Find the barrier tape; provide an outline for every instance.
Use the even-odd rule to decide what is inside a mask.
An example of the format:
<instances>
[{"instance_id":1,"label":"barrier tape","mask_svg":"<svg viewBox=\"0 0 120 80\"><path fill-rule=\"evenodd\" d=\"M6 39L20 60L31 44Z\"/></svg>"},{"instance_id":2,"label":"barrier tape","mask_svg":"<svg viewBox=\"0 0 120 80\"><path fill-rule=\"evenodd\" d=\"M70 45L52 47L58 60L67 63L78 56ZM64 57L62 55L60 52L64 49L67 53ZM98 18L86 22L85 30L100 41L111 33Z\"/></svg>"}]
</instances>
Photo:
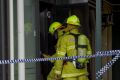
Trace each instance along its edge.
<instances>
[{"instance_id":1,"label":"barrier tape","mask_svg":"<svg viewBox=\"0 0 120 80\"><path fill-rule=\"evenodd\" d=\"M109 51L97 51L96 54L87 56L78 56L64 57L49 58L40 58L26 59L21 59L7 60L0 60L0 64L12 64L19 63L34 62L41 62L45 61L58 60L67 60L71 59L84 58L91 58L100 57L104 57L116 55L113 59L102 68L96 73L96 79L100 78L102 74L108 70L118 59L120 56L120 50L113 50Z\"/></svg>"},{"instance_id":2,"label":"barrier tape","mask_svg":"<svg viewBox=\"0 0 120 80\"><path fill-rule=\"evenodd\" d=\"M96 74L96 80L100 78L103 74L104 73L110 68L111 68L114 63L119 59L120 55L120 54L117 54L113 59L100 69Z\"/></svg>"},{"instance_id":3,"label":"barrier tape","mask_svg":"<svg viewBox=\"0 0 120 80\"><path fill-rule=\"evenodd\" d=\"M41 62L45 61L58 60L67 60L71 59L84 58L89 58L102 57L110 56L118 54L120 51L120 50L113 50L109 51L97 51L96 54L87 56L75 56L67 57L63 57L49 58L40 58L26 59L21 59L7 60L0 60L0 64L10 64L15 63L13 64L17 63L21 63L32 62Z\"/></svg>"}]
</instances>

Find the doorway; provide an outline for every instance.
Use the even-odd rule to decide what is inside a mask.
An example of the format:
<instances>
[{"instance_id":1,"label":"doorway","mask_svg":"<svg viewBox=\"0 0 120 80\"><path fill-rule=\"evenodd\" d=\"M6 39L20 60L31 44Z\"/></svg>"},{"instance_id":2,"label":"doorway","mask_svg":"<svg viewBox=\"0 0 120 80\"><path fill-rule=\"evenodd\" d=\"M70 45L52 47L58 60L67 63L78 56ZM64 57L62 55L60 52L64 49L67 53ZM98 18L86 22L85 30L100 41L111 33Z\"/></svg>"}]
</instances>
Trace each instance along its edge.
<instances>
[{"instance_id":1,"label":"doorway","mask_svg":"<svg viewBox=\"0 0 120 80\"><path fill-rule=\"evenodd\" d=\"M112 30L113 35L112 33L113 39L112 37L113 41L112 39L112 46L113 44L112 49L115 50L120 49L120 44L119 46L120 40L119 36L120 28L120 22L119 24L120 18L120 12L114 12L113 19L114 21L113 22L114 24L112 28L113 32ZM112 77L113 79L111 80L120 80L120 74L119 76L120 72L120 59L118 60L117 61L114 65L113 64L112 71L113 73L112 74L113 76Z\"/></svg>"},{"instance_id":2,"label":"doorway","mask_svg":"<svg viewBox=\"0 0 120 80\"><path fill-rule=\"evenodd\" d=\"M88 23L89 25L89 8L88 4L74 4L70 5L70 4L59 5L51 3L48 3L43 1L39 1L40 6L39 7L40 11L39 9L40 19L40 51L43 53L50 54L48 55L53 55L55 52L55 48L54 46L56 45L57 39L56 39L52 36L50 35L48 29L49 31L49 26L52 22L57 21L62 22L60 23L65 23L66 19L69 15L73 15L73 14L77 15L80 19L81 21L81 25L82 25L84 29L83 28L83 33L85 33L85 35L90 36L89 34L91 34L90 31ZM41 62L41 67L42 72L41 72L43 76L43 80L46 80L47 79L47 75L48 75L50 71L53 66L53 63L51 63L48 61L44 62ZM41 57L43 57L42 55Z\"/></svg>"}]
</instances>

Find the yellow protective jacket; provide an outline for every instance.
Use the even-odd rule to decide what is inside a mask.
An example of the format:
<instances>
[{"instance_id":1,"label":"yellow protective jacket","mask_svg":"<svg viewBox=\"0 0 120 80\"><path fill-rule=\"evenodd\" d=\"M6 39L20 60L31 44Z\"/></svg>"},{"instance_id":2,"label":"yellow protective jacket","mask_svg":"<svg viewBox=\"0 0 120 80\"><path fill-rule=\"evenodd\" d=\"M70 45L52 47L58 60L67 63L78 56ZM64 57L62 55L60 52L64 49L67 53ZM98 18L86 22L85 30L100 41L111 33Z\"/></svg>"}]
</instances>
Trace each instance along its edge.
<instances>
[{"instance_id":1,"label":"yellow protective jacket","mask_svg":"<svg viewBox=\"0 0 120 80\"><path fill-rule=\"evenodd\" d=\"M47 54L45 54L43 53L44 58L53 58L57 57L57 54L55 53L51 56ZM59 30L61 31L58 31L58 40L61 36L65 35L64 34L63 30ZM52 60L49 62L53 63L56 61ZM55 46L56 49L57 45L57 43Z\"/></svg>"},{"instance_id":2,"label":"yellow protective jacket","mask_svg":"<svg viewBox=\"0 0 120 80\"><path fill-rule=\"evenodd\" d=\"M67 61L64 65L64 61L62 60L56 60L54 65L55 69L55 73L57 74L61 74L62 79L63 78L72 77L76 77L84 75L87 75L88 74L87 70L87 66L86 64L86 68L82 69L76 69L75 64L74 66L73 62ZM57 45L57 52L56 50L57 57L65 57L66 55L69 56L76 56L77 54L77 52L75 46L75 39L73 35L66 34L60 38L59 39ZM83 34L78 38L80 38L78 42L79 42L79 44L83 45L87 45L87 48L80 48L79 53L82 55L91 55L92 53L90 45L88 38L84 35ZM80 34L77 29L74 29L70 31L70 33L79 34ZM83 62L87 64L88 60L89 59L81 59L83 58L79 59L80 62L81 60L81 64Z\"/></svg>"}]
</instances>

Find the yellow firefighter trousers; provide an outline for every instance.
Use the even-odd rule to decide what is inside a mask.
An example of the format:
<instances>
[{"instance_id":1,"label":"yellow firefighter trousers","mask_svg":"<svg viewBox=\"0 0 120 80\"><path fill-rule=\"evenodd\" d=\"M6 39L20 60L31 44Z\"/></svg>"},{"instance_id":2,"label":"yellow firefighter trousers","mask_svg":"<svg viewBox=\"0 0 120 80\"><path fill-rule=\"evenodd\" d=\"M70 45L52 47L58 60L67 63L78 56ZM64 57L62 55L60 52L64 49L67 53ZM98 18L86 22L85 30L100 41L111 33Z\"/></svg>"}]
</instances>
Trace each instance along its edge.
<instances>
[{"instance_id":1,"label":"yellow firefighter trousers","mask_svg":"<svg viewBox=\"0 0 120 80\"><path fill-rule=\"evenodd\" d=\"M81 77L77 77L73 78L75 77L67 78L62 79L64 80L89 80L87 76L79 76ZM54 67L53 67L47 78L47 80L59 80L57 79L54 78L55 74L54 71Z\"/></svg>"}]
</instances>

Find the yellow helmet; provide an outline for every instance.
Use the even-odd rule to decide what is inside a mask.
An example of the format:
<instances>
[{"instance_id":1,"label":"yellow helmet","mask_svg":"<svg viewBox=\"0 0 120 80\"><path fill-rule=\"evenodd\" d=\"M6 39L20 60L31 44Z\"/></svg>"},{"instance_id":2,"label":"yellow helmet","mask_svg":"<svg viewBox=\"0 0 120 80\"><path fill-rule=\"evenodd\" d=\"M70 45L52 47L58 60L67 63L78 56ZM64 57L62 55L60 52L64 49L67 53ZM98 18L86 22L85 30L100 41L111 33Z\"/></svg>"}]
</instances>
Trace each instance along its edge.
<instances>
[{"instance_id":1,"label":"yellow helmet","mask_svg":"<svg viewBox=\"0 0 120 80\"><path fill-rule=\"evenodd\" d=\"M50 25L49 30L49 32L53 35L55 31L56 30L62 26L63 25L59 22L54 22Z\"/></svg>"},{"instance_id":2,"label":"yellow helmet","mask_svg":"<svg viewBox=\"0 0 120 80\"><path fill-rule=\"evenodd\" d=\"M71 24L75 25L80 26L80 22L79 18L75 15L71 15L73 16L69 16L67 19L67 24Z\"/></svg>"}]
</instances>

